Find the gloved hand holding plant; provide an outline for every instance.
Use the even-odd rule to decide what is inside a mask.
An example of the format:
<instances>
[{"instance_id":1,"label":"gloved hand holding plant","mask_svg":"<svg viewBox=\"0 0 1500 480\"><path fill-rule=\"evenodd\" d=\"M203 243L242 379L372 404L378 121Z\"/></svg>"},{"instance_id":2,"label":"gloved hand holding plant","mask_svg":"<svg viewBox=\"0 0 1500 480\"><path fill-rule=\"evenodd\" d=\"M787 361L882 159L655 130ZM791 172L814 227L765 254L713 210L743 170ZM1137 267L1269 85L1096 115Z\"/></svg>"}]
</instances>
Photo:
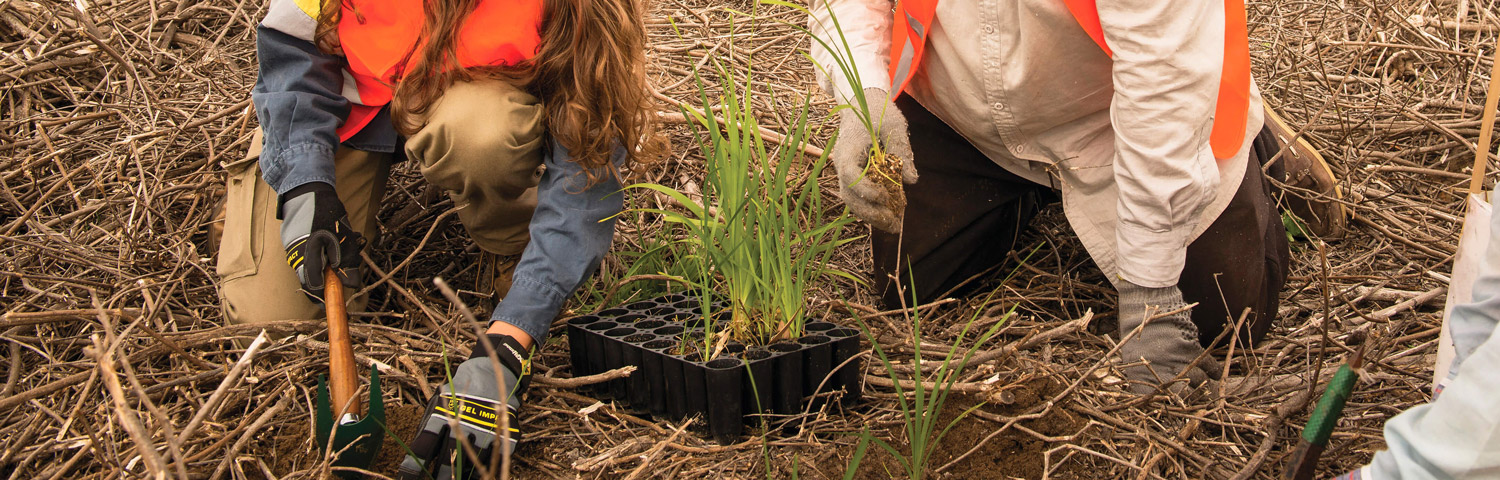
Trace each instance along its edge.
<instances>
[{"instance_id":1,"label":"gloved hand holding plant","mask_svg":"<svg viewBox=\"0 0 1500 480\"><path fill-rule=\"evenodd\" d=\"M863 91L863 98L840 109L841 120L838 138L831 154L831 161L840 179L839 195L853 214L881 230L893 233L900 233L906 202L902 184L917 183L918 175L914 164L906 120L884 89L868 88Z\"/></svg>"}]
</instances>

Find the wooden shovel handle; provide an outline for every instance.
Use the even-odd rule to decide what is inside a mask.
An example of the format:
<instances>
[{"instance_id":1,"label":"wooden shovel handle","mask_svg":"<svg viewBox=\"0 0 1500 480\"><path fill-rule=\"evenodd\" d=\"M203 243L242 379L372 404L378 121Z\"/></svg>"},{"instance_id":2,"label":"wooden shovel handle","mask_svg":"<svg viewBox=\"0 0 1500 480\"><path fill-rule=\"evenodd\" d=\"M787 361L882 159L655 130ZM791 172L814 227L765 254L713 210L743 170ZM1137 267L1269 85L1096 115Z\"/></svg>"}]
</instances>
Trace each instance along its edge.
<instances>
[{"instance_id":1,"label":"wooden shovel handle","mask_svg":"<svg viewBox=\"0 0 1500 480\"><path fill-rule=\"evenodd\" d=\"M1491 76L1486 95L1486 100L1482 114L1481 128L1469 190L1469 194L1480 194L1483 190L1484 179L1492 142L1497 106L1500 101L1500 60L1500 51L1496 51L1492 57L1492 63ZM1496 38L1496 46L1500 48L1500 38Z\"/></svg>"},{"instance_id":2,"label":"wooden shovel handle","mask_svg":"<svg viewBox=\"0 0 1500 480\"><path fill-rule=\"evenodd\" d=\"M326 314L328 326L328 332L330 364L330 396L336 421L346 413L361 415L362 405L358 402L350 402L358 387L358 383L345 303L345 293L341 281L333 268L327 268L324 273Z\"/></svg>"}]
</instances>

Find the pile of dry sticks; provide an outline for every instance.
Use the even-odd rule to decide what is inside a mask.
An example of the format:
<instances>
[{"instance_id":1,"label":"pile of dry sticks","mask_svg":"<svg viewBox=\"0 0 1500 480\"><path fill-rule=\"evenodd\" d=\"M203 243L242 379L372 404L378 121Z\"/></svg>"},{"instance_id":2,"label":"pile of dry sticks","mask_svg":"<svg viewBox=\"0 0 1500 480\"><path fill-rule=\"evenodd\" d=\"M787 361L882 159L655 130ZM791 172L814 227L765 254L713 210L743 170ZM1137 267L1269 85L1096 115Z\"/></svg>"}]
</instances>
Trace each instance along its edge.
<instances>
[{"instance_id":1,"label":"pile of dry sticks","mask_svg":"<svg viewBox=\"0 0 1500 480\"><path fill-rule=\"evenodd\" d=\"M0 341L0 478L112 478L159 474L187 478L311 478L326 468L310 437L313 380L326 360L320 321L227 327L219 310L212 249L204 233L222 193L223 163L243 157L256 125L248 94L255 78L254 31L265 2L156 0L0 1ZM1113 293L1051 206L1022 244L1041 246L1006 284L990 281L994 299L948 300L921 307L928 319L923 342L941 346L978 312L982 325L1014 305L1020 313L968 368L957 388L959 405L990 401L965 423L977 426L937 454L937 469L965 479L975 469L1028 478L1268 478L1294 443L1316 387L1352 348L1351 333L1365 334L1370 374L1359 386L1325 456L1325 475L1356 467L1379 448L1383 420L1426 399L1439 315L1458 227L1466 165L1470 164L1498 21L1485 1L1312 0L1250 4L1256 78L1266 99L1325 153L1344 182L1354 216L1347 238L1297 242L1279 324L1261 346L1231 351L1231 380L1209 395L1142 401L1120 394L1106 359ZM811 411L775 431L729 446L714 445L673 425L643 420L573 392L562 341L543 349L539 384L522 422L532 434L518 456L518 473L561 478L776 476L840 477L861 427L903 445L888 371L867 367L869 408L849 412ZM457 312L431 285L443 276L475 307L488 307L469 244L447 201L406 164L397 168L380 215L385 235L369 250L373 312L354 319L359 362L383 370L394 430L409 422L441 379L444 350L468 343ZM730 11L753 9L750 1L660 0L649 20L653 79L666 112L693 98L690 71L713 57L756 69L764 95L757 100L767 126L787 124L801 99L786 92L815 92L806 38L776 20L802 22L791 10L762 7L752 23ZM818 314L844 324L857 311L897 359L914 354L905 312L877 312L870 296L852 284L832 284L815 301ZM665 116L675 153L640 177L684 189L701 176L701 161L685 130ZM636 251L663 225L647 215L633 215L620 223L616 252ZM855 242L837 256L835 265L860 275L868 273L868 242ZM590 291L615 291L631 258L613 254ZM264 327L272 339L252 353L244 348ZM399 449L391 443L379 467L391 474ZM880 477L881 459L873 452L865 472ZM666 206L664 198L638 195L628 201Z\"/></svg>"}]
</instances>

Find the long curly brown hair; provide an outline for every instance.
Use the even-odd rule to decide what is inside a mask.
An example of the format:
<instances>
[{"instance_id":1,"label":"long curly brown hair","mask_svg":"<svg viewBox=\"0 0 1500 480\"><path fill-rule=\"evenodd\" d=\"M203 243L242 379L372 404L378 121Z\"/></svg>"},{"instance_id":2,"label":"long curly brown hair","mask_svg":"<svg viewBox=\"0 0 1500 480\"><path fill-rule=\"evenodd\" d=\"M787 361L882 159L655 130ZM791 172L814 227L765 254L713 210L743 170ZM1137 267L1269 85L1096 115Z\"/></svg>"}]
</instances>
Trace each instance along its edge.
<instances>
[{"instance_id":1,"label":"long curly brown hair","mask_svg":"<svg viewBox=\"0 0 1500 480\"><path fill-rule=\"evenodd\" d=\"M627 163L657 157L662 147L655 135L655 108L645 74L645 30L643 22L646 0L544 0L543 23L539 26L540 46L533 59L515 65L463 68L458 64L457 45L460 27L482 0L425 0L423 34L408 52L392 104L393 119L399 132L409 136L419 130L425 113L452 83L480 78L501 78L525 89L543 102L548 133L571 153L572 159L586 170L593 184L598 171L618 172L608 167L617 144L627 152ZM324 0L315 37L317 46L327 53L342 53L336 34L344 0ZM356 15L360 14L346 2L343 6Z\"/></svg>"}]
</instances>

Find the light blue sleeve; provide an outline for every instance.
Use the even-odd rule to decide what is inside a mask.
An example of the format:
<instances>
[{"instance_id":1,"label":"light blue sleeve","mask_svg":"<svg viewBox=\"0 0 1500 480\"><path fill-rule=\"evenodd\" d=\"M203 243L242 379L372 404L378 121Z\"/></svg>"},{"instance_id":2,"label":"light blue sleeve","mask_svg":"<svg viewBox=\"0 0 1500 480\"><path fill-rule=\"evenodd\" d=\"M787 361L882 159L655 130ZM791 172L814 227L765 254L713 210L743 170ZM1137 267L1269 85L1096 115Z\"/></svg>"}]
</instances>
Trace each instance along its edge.
<instances>
[{"instance_id":1,"label":"light blue sleeve","mask_svg":"<svg viewBox=\"0 0 1500 480\"><path fill-rule=\"evenodd\" d=\"M1449 321L1456 351L1451 372L1433 401L1412 408L1388 420L1383 431L1387 449L1377 453L1368 466L1342 477L1363 480L1477 478L1500 478L1500 338L1495 328L1500 317L1500 273L1489 267L1487 261L1474 285L1472 303L1454 306ZM1485 256L1500 256L1500 215L1491 215L1492 234Z\"/></svg>"},{"instance_id":2,"label":"light blue sleeve","mask_svg":"<svg viewBox=\"0 0 1500 480\"><path fill-rule=\"evenodd\" d=\"M1500 271L1496 271L1497 259L1500 255L1500 215L1492 214L1490 218L1490 238L1485 254L1488 258L1480 264L1479 275L1472 289L1472 298L1469 303L1454 306L1449 319L1449 329L1455 349L1455 355L1446 380L1441 383L1445 385L1450 384L1456 379L1462 365L1480 345L1489 339L1492 333L1500 323Z\"/></svg>"},{"instance_id":3,"label":"light blue sleeve","mask_svg":"<svg viewBox=\"0 0 1500 480\"><path fill-rule=\"evenodd\" d=\"M334 156L340 143L337 129L349 112L350 104L340 93L343 83L342 71L344 58L321 52L313 43L262 23L257 29L257 49L259 74L251 94L257 118L264 133L263 150L259 161L264 180L280 195L312 181L335 185Z\"/></svg>"},{"instance_id":4,"label":"light blue sleeve","mask_svg":"<svg viewBox=\"0 0 1500 480\"><path fill-rule=\"evenodd\" d=\"M1459 370L1459 374L1433 402L1414 407L1394 417L1386 423L1384 433L1387 449L1376 454L1366 471L1365 480L1476 478L1500 478L1500 336L1493 335L1473 350Z\"/></svg>"}]
</instances>

